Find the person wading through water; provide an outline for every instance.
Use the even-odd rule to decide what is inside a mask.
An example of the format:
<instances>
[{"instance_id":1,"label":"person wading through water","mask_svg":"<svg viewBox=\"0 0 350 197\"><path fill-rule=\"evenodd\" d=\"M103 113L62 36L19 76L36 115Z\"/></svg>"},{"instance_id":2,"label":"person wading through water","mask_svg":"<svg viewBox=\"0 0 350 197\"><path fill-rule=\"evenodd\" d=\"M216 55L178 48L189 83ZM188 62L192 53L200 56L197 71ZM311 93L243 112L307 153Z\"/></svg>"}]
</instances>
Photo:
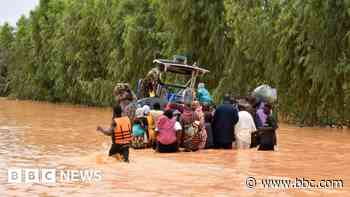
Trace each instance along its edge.
<instances>
[{"instance_id":1,"label":"person wading through water","mask_svg":"<svg viewBox=\"0 0 350 197\"><path fill-rule=\"evenodd\" d=\"M117 105L113 107L113 116L111 126L111 128L105 129L99 126L97 127L97 131L99 131L106 135L111 136L112 138L112 143L111 147L109 151L109 156L114 156L118 159L121 155L122 156L124 161L129 163L129 149L132 138L131 131L131 122L128 116L122 116L122 109L120 105Z\"/></svg>"},{"instance_id":2,"label":"person wading through water","mask_svg":"<svg viewBox=\"0 0 350 197\"><path fill-rule=\"evenodd\" d=\"M176 125L176 117L173 117L173 112L170 110L166 110L163 115L161 115L157 121L157 127L158 131L157 140L157 146L156 150L160 153L166 153L177 152L178 150L178 144L176 134L175 123Z\"/></svg>"},{"instance_id":3,"label":"person wading through water","mask_svg":"<svg viewBox=\"0 0 350 197\"><path fill-rule=\"evenodd\" d=\"M266 119L265 124L264 126L259 128L260 144L258 150L268 151L267 150L273 151L275 149L274 146L277 145L276 131L278 128L277 122L276 120L271 113L272 111L272 105L268 103L266 103L263 108L263 111L267 118Z\"/></svg>"},{"instance_id":4,"label":"person wading through water","mask_svg":"<svg viewBox=\"0 0 350 197\"><path fill-rule=\"evenodd\" d=\"M183 129L181 140L181 146L185 148L185 151L196 151L199 149L199 145L201 142L200 135L200 118L196 112L192 109L192 104L190 103L186 103L184 107L184 110L180 117L180 121Z\"/></svg>"},{"instance_id":5,"label":"person wading through water","mask_svg":"<svg viewBox=\"0 0 350 197\"><path fill-rule=\"evenodd\" d=\"M225 95L223 104L219 105L215 111L212 124L213 130L214 148L217 148L232 149L232 142L235 141L234 131L234 127L235 125L238 121L238 110L234 107L229 95Z\"/></svg>"},{"instance_id":6,"label":"person wading through water","mask_svg":"<svg viewBox=\"0 0 350 197\"><path fill-rule=\"evenodd\" d=\"M256 131L257 130L255 125L254 120L250 113L247 110L248 106L247 105L239 104L238 109L239 107L239 111L238 113L239 119L236 125L235 126L235 134L236 148L239 149L246 149L250 148L251 144L251 142L252 136L251 138L252 133Z\"/></svg>"}]
</instances>

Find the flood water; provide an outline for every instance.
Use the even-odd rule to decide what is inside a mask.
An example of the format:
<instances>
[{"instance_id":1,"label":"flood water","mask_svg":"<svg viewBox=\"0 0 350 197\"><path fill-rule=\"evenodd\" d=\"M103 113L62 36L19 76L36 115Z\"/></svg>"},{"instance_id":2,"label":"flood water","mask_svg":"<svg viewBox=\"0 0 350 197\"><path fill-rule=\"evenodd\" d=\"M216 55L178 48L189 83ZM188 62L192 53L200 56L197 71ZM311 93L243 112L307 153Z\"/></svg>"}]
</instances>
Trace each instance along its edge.
<instances>
[{"instance_id":1,"label":"flood water","mask_svg":"<svg viewBox=\"0 0 350 197\"><path fill-rule=\"evenodd\" d=\"M109 196L306 196L350 196L350 130L300 128L288 125L280 125L278 132L278 151L272 152L259 152L255 150L204 150L194 153L159 154L149 150L131 150L129 165L106 157L111 139L95 131L97 125L109 126L111 119L111 110L107 108L96 108L26 101L12 101L1 98L0 103L0 196L36 196L45 197L66 196L73 197L80 196L84 197ZM72 182L58 182L53 185L40 184L8 183L7 174L9 168L22 168L26 169L35 168L70 169L96 169L102 171L102 180L90 183ZM342 179L344 184L343 189L267 189L257 185L255 189L248 189L245 183L248 176L254 176L257 180L265 178L283 178L334 179Z\"/></svg>"}]
</instances>

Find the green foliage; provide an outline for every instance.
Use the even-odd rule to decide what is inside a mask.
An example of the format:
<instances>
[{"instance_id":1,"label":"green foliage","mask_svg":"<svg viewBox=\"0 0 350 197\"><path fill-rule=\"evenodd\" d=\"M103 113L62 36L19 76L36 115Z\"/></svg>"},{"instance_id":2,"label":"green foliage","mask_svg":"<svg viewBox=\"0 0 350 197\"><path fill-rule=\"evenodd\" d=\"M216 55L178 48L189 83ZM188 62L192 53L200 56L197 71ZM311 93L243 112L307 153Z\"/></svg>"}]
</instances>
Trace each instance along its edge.
<instances>
[{"instance_id":1,"label":"green foliage","mask_svg":"<svg viewBox=\"0 0 350 197\"><path fill-rule=\"evenodd\" d=\"M112 101L112 88L118 82L128 82L135 85L137 80L145 75L152 66L152 61L156 53L160 53L165 59L175 54L186 54L192 63L196 62L213 71L203 79L213 91L218 102L223 94L229 92L239 95L245 95L264 82L277 88L279 95L279 110L286 119L306 124L346 124L350 119L350 30L350 0L298 0L292 1L270 0L183 0L179 1L163 0L71 0L41 0L38 7L32 11L29 17L21 17L15 28L5 24L0 27L0 95L27 99L77 103L92 105L109 105Z\"/></svg>"},{"instance_id":2,"label":"green foliage","mask_svg":"<svg viewBox=\"0 0 350 197\"><path fill-rule=\"evenodd\" d=\"M164 31L169 31L173 40L170 44L170 49L176 49L172 52L188 53L192 60L192 62L196 62L200 65L211 69L214 74L209 76L208 81L209 87L214 88L217 84L217 79L222 75L222 71L224 64L224 17L224 0L204 0L200 1L196 0L189 0L177 1L175 2L171 0L160 0L160 15L163 22L163 27Z\"/></svg>"},{"instance_id":3,"label":"green foliage","mask_svg":"<svg viewBox=\"0 0 350 197\"><path fill-rule=\"evenodd\" d=\"M12 43L14 39L13 32L13 28L7 23L6 23L1 27L0 25L0 96L3 96L7 94L8 90L8 65L9 65L12 58L11 56L12 54Z\"/></svg>"},{"instance_id":4,"label":"green foliage","mask_svg":"<svg viewBox=\"0 0 350 197\"><path fill-rule=\"evenodd\" d=\"M226 42L225 74L216 90L216 96L221 96L223 92L232 91L236 94L244 95L258 85L264 83L277 87L279 95L279 109L286 119L310 125L323 123L344 124L349 118L349 79L348 74L349 62L349 24L348 1L317 0L309 1L298 0L294 1L253 1L225 0L227 33Z\"/></svg>"}]
</instances>

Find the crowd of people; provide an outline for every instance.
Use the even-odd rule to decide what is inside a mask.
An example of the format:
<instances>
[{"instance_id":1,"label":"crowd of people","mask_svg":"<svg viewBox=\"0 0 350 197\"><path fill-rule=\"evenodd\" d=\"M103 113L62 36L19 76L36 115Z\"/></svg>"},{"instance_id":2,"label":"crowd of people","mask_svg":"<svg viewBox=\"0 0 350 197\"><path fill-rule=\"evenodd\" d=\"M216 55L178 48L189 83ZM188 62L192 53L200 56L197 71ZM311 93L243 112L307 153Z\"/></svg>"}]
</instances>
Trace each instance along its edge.
<instances>
[{"instance_id":1,"label":"crowd of people","mask_svg":"<svg viewBox=\"0 0 350 197\"><path fill-rule=\"evenodd\" d=\"M130 119L122 105L118 104L113 107L113 115L111 128L105 129L99 126L97 130L112 137L112 145L108 155L120 157L127 163L129 160L129 146L135 149L152 148L159 153L169 153L181 151L189 152L212 148L219 149L230 149L235 148L239 149L258 148L258 150L273 150L276 143L276 132L277 126L276 121L272 114L272 105L265 101L257 99L251 96L232 99L228 94L224 98L222 104L215 106L206 95L209 94L199 87L200 93L194 101L188 102L172 102L162 106L158 103L154 103L153 106L145 105L136 109L134 117ZM205 100L203 100L203 91Z\"/></svg>"}]
</instances>

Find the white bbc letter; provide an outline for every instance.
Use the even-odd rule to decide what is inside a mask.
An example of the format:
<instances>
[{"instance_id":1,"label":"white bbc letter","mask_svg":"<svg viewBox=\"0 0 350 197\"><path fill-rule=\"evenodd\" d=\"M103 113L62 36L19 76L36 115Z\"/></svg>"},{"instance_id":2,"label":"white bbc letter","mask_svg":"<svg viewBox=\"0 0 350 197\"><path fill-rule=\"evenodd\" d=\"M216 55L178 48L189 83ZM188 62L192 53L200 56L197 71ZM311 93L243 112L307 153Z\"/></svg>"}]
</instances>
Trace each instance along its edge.
<instances>
[{"instance_id":1,"label":"white bbc letter","mask_svg":"<svg viewBox=\"0 0 350 197\"><path fill-rule=\"evenodd\" d=\"M44 184L49 184L56 183L56 170L54 169L42 169L41 172L41 183Z\"/></svg>"},{"instance_id":2,"label":"white bbc letter","mask_svg":"<svg viewBox=\"0 0 350 197\"><path fill-rule=\"evenodd\" d=\"M21 183L22 181L22 169L15 168L13 169L8 169L8 183Z\"/></svg>"},{"instance_id":3,"label":"white bbc letter","mask_svg":"<svg viewBox=\"0 0 350 197\"><path fill-rule=\"evenodd\" d=\"M39 169L26 169L24 170L25 174L25 181L23 182L28 183L40 183L39 174Z\"/></svg>"}]
</instances>

